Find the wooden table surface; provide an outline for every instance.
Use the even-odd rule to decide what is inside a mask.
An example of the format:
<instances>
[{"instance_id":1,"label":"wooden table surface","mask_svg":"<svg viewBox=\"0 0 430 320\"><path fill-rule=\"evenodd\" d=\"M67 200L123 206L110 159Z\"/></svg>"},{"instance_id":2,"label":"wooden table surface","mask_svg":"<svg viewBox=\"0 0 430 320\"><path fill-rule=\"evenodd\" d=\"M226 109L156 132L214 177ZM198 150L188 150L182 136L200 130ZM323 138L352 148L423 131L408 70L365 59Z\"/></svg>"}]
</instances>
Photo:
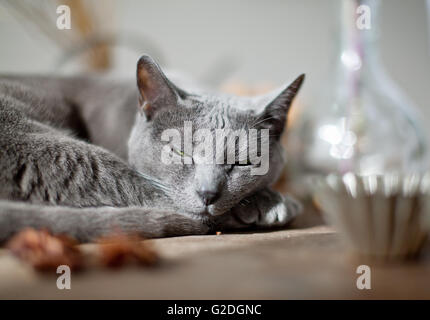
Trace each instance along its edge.
<instances>
[{"instance_id":1,"label":"wooden table surface","mask_svg":"<svg viewBox=\"0 0 430 320\"><path fill-rule=\"evenodd\" d=\"M150 240L163 258L161 265L155 268L129 267L114 271L94 267L80 273L72 273L71 290L59 290L56 286L57 274L45 275L36 272L30 267L17 260L4 249L0 249L0 298L51 299L105 299L300 299L304 298L317 299L345 298L350 299L421 298L430 299L430 249L426 248L420 260L411 262L383 265L369 263L350 256L345 250L337 233L327 226L315 226L306 228L267 232L180 237ZM358 265L367 263L371 268L371 290L359 290L356 286L357 275L356 270ZM83 250L88 253L95 249L93 244L82 245Z\"/></svg>"}]
</instances>

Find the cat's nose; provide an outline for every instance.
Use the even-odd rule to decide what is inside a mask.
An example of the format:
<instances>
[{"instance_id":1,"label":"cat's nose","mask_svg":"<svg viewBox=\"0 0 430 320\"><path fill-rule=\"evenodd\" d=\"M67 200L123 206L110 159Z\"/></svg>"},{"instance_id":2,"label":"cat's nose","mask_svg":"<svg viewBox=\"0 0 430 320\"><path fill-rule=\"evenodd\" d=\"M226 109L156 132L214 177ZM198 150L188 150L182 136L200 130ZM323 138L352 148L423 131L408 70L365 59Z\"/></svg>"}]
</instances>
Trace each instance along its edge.
<instances>
[{"instance_id":1,"label":"cat's nose","mask_svg":"<svg viewBox=\"0 0 430 320\"><path fill-rule=\"evenodd\" d=\"M198 189L197 193L203 202L206 206L212 204L218 200L220 196L220 194L218 191L214 190L210 190L203 188L199 190Z\"/></svg>"}]
</instances>

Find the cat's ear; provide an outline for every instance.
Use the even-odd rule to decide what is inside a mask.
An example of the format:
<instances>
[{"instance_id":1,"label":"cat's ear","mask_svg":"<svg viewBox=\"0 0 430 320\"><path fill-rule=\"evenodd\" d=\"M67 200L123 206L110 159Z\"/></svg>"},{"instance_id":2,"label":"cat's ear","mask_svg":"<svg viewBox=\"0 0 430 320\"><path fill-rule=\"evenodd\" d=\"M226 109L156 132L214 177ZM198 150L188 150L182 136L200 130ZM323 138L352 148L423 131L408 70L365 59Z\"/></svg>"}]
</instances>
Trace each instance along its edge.
<instances>
[{"instance_id":1,"label":"cat's ear","mask_svg":"<svg viewBox=\"0 0 430 320\"><path fill-rule=\"evenodd\" d=\"M260 115L259 118L263 126L271 131L270 135L274 135L278 138L280 137L284 129L289 109L294 98L298 92L305 78L304 73L297 78L288 86L275 96L275 99L271 98Z\"/></svg>"},{"instance_id":2,"label":"cat's ear","mask_svg":"<svg viewBox=\"0 0 430 320\"><path fill-rule=\"evenodd\" d=\"M182 90L178 89L174 84L170 82L161 70L157 63L148 55L144 55L139 60L137 64L137 84L139 92L139 108L145 115L148 120L152 118L155 112L156 112L162 108L167 107L176 106L179 98L185 94Z\"/></svg>"}]
</instances>

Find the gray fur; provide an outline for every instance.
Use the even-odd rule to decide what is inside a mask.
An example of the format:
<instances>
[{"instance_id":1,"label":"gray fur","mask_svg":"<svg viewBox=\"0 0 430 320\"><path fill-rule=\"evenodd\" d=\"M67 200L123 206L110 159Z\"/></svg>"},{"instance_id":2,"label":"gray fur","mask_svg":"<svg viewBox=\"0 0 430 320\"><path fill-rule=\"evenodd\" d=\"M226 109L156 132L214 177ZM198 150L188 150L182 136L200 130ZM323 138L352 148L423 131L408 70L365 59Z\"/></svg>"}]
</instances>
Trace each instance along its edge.
<instances>
[{"instance_id":1,"label":"gray fur","mask_svg":"<svg viewBox=\"0 0 430 320\"><path fill-rule=\"evenodd\" d=\"M23 227L50 228L53 232L70 234L83 241L88 241L119 228L128 232L134 230L147 237L155 237L191 234L202 234L215 230L242 228L252 226L267 227L284 225L301 210L295 201L268 189L277 179L284 165L283 151L279 139L288 109L303 80L303 75L285 89L258 98L244 98L216 94L199 90L186 91L171 82L149 56L143 56L138 63L137 73L138 91L133 82L91 77L60 78L56 77L24 77L6 76L0 77L0 200L0 239L5 239ZM194 164L190 165L165 165L160 162L160 153L164 144L159 137L166 128L176 128L181 131L185 120L193 122L193 128L230 129L268 128L270 132L270 171L264 176L252 176L248 166ZM211 204L203 201L201 190L218 194Z\"/></svg>"}]
</instances>

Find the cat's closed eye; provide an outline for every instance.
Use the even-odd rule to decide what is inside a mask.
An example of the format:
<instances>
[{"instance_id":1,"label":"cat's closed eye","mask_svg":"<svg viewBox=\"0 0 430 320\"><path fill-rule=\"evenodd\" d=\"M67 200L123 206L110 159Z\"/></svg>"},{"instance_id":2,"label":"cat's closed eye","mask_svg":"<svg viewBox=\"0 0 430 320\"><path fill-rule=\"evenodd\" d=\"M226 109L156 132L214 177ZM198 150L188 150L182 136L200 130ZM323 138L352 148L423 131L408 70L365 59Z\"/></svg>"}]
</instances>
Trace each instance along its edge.
<instances>
[{"instance_id":1,"label":"cat's closed eye","mask_svg":"<svg viewBox=\"0 0 430 320\"><path fill-rule=\"evenodd\" d=\"M178 150L178 148L176 148L172 146L170 147L172 152L184 159L187 158L191 160L188 162L194 163L194 161L193 157L186 154L181 150Z\"/></svg>"},{"instance_id":2,"label":"cat's closed eye","mask_svg":"<svg viewBox=\"0 0 430 320\"><path fill-rule=\"evenodd\" d=\"M241 166L243 167L252 165L252 163L248 160L245 162L236 161L234 164L234 166Z\"/></svg>"},{"instance_id":3,"label":"cat's closed eye","mask_svg":"<svg viewBox=\"0 0 430 320\"><path fill-rule=\"evenodd\" d=\"M184 156L186 154L182 151L180 151L175 148L171 147L171 151L175 152L176 154L180 156Z\"/></svg>"}]
</instances>

